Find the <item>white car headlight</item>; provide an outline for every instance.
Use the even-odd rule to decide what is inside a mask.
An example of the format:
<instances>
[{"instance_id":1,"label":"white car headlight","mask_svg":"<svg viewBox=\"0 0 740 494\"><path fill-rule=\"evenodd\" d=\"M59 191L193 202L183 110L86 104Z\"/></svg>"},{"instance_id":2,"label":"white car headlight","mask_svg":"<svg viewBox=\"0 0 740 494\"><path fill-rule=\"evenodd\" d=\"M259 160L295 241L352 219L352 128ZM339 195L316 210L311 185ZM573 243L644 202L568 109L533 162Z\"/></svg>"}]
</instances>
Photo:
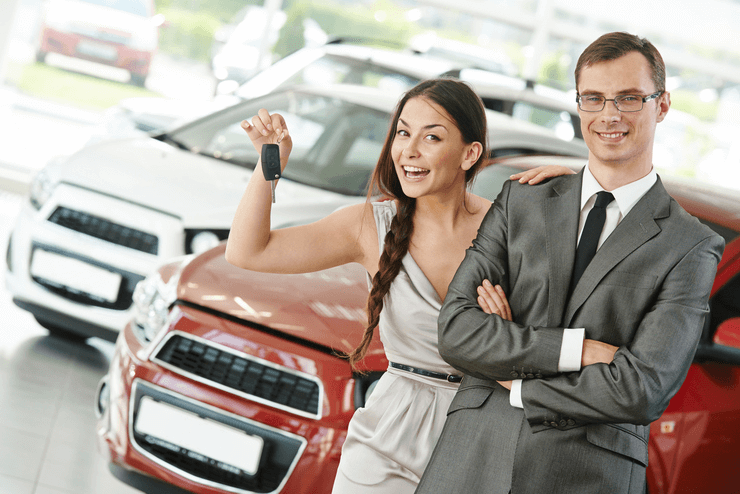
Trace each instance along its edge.
<instances>
[{"instance_id":1,"label":"white car headlight","mask_svg":"<svg viewBox=\"0 0 740 494\"><path fill-rule=\"evenodd\" d=\"M220 241L219 237L213 232L209 231L201 231L194 236L190 244L191 253L192 252L196 254L204 252L218 245Z\"/></svg>"},{"instance_id":2,"label":"white car headlight","mask_svg":"<svg viewBox=\"0 0 740 494\"><path fill-rule=\"evenodd\" d=\"M57 184L56 180L52 180L47 172L41 169L35 176L30 184L29 195L29 199L34 208L38 210L42 207L51 196Z\"/></svg>"},{"instance_id":3,"label":"white car headlight","mask_svg":"<svg viewBox=\"0 0 740 494\"><path fill-rule=\"evenodd\" d=\"M157 48L158 40L158 35L156 27L150 25L146 25L134 32L129 43L129 46L134 49L144 51L152 51Z\"/></svg>"},{"instance_id":4,"label":"white car headlight","mask_svg":"<svg viewBox=\"0 0 740 494\"><path fill-rule=\"evenodd\" d=\"M166 329L172 305L177 299L177 287L182 269L187 265L187 261L194 256L187 256L170 276L167 282L163 281L161 272L157 271L138 283L134 290L133 295L134 317L131 325L138 340L143 344L151 342L162 330Z\"/></svg>"}]
</instances>

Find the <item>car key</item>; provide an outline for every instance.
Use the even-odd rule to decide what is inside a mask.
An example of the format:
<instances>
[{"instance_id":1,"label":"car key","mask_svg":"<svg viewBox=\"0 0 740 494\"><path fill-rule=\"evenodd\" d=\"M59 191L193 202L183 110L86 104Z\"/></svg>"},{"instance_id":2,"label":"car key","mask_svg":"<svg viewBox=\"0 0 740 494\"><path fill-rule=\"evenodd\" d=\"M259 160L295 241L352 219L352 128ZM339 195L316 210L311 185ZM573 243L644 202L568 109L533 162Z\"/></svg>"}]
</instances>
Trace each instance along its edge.
<instances>
[{"instance_id":1,"label":"car key","mask_svg":"<svg viewBox=\"0 0 740 494\"><path fill-rule=\"evenodd\" d=\"M272 203L275 203L275 194L276 180L281 177L280 153L278 144L263 144L262 148L261 157L262 168L265 179L271 182Z\"/></svg>"}]
</instances>

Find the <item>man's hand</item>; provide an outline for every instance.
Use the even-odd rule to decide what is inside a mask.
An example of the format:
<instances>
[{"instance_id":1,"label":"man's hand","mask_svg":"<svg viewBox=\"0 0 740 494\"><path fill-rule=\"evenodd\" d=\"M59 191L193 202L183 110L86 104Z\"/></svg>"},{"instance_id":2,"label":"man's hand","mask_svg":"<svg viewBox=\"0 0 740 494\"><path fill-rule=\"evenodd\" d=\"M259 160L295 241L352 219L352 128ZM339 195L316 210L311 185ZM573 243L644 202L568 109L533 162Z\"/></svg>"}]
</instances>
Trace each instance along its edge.
<instances>
[{"instance_id":1,"label":"man's hand","mask_svg":"<svg viewBox=\"0 0 740 494\"><path fill-rule=\"evenodd\" d=\"M482 310L487 314L496 314L500 316L504 319L510 321L512 320L512 313L507 299L502 287L499 285L493 286L489 280L484 280L481 286L477 288L478 296L478 302Z\"/></svg>"},{"instance_id":2,"label":"man's hand","mask_svg":"<svg viewBox=\"0 0 740 494\"><path fill-rule=\"evenodd\" d=\"M584 340L581 364L583 366L599 363L603 363L608 364L612 362L618 347L595 340L586 339Z\"/></svg>"}]
</instances>

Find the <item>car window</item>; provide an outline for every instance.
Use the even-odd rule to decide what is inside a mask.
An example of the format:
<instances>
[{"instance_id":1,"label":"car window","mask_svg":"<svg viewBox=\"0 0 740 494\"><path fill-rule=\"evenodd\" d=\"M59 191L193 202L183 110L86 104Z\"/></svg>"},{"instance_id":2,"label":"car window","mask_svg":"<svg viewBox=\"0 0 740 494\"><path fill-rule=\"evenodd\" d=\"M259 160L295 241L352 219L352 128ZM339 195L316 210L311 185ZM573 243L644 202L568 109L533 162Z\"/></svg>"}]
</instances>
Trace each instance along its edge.
<instances>
[{"instance_id":1,"label":"car window","mask_svg":"<svg viewBox=\"0 0 740 494\"><path fill-rule=\"evenodd\" d=\"M512 113L513 117L519 120L527 121L555 131L556 135L563 140L570 141L575 137L574 123L570 114L566 111L561 111L550 109L524 102L514 102Z\"/></svg>"},{"instance_id":2,"label":"car window","mask_svg":"<svg viewBox=\"0 0 740 494\"><path fill-rule=\"evenodd\" d=\"M338 98L310 94L297 91L283 91L260 99L242 103L204 118L172 133L170 137L182 147L194 152L225 160L235 164L253 168L258 160L258 154L240 126L242 120L254 116L261 107L283 115L294 143L289 164L283 173L284 178L321 188L351 195L363 195L382 148L390 116L386 113L350 103Z\"/></svg>"},{"instance_id":3,"label":"car window","mask_svg":"<svg viewBox=\"0 0 740 494\"><path fill-rule=\"evenodd\" d=\"M364 61L330 55L326 55L309 64L284 82L281 86L304 84L319 85L343 83L388 89L405 90L415 85L419 80L415 78L398 73Z\"/></svg>"},{"instance_id":4,"label":"car window","mask_svg":"<svg viewBox=\"0 0 740 494\"><path fill-rule=\"evenodd\" d=\"M740 317L740 275L737 275L716 292L710 302L710 314L709 335L713 335L716 329L720 324L728 319L733 318Z\"/></svg>"},{"instance_id":5,"label":"car window","mask_svg":"<svg viewBox=\"0 0 740 494\"><path fill-rule=\"evenodd\" d=\"M108 7L135 15L148 17L150 14L149 4L147 0L84 0L85 2L101 6Z\"/></svg>"},{"instance_id":6,"label":"car window","mask_svg":"<svg viewBox=\"0 0 740 494\"><path fill-rule=\"evenodd\" d=\"M513 167L502 165L492 165L481 170L475 178L472 187L472 193L480 196L492 201L494 201L500 192L505 182L508 181L510 176L522 170Z\"/></svg>"}]
</instances>

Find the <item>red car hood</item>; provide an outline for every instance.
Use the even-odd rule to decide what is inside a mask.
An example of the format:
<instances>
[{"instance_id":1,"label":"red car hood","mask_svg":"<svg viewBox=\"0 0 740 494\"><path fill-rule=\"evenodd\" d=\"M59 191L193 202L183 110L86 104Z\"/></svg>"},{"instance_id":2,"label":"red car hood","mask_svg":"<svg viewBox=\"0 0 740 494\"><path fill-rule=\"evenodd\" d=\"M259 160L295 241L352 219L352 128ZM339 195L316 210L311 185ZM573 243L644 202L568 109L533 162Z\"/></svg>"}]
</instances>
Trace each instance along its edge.
<instances>
[{"instance_id":1,"label":"red car hood","mask_svg":"<svg viewBox=\"0 0 740 494\"><path fill-rule=\"evenodd\" d=\"M368 290L366 270L357 264L347 265L320 272L296 275L268 274L239 269L226 262L224 256L225 242L217 247L196 257L182 272L178 287L178 299L182 300L252 323L333 349L348 352L359 343L367 320L365 309ZM381 348L378 340L373 351Z\"/></svg>"}]
</instances>

